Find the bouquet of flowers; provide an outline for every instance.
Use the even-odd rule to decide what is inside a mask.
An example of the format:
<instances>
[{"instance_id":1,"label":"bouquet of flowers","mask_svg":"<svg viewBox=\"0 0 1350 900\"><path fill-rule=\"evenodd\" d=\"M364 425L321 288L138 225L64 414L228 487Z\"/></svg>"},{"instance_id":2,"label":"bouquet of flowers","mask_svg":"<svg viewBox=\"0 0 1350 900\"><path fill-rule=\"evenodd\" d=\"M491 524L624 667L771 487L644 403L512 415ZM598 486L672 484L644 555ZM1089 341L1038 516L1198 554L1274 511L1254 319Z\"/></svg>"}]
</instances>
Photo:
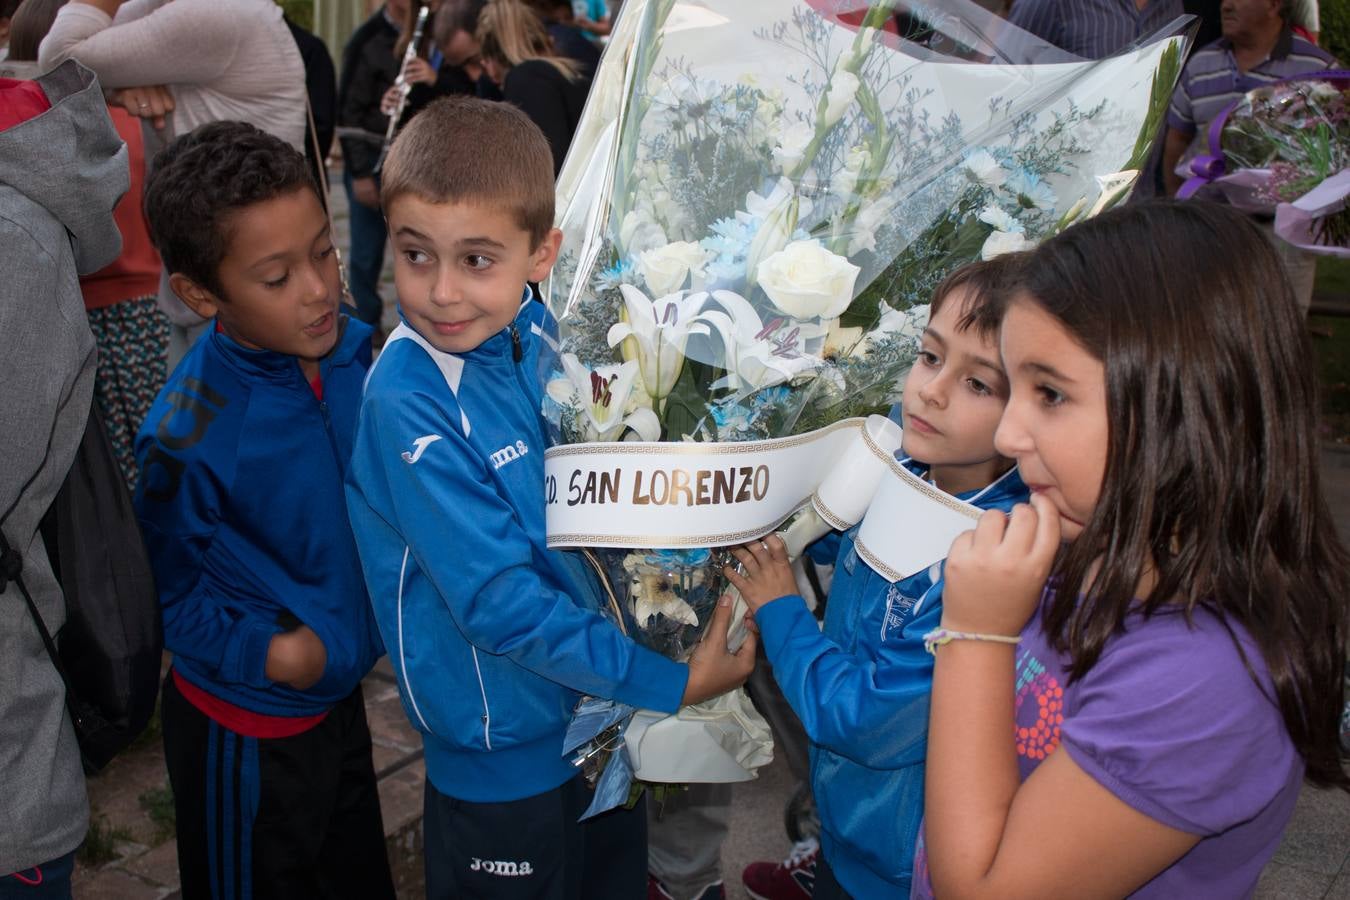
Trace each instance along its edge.
<instances>
[{"instance_id":1,"label":"bouquet of flowers","mask_svg":"<svg viewBox=\"0 0 1350 900\"><path fill-rule=\"evenodd\" d=\"M814 490L863 430L864 417L889 410L917 353L931 291L952 269L973 260L1023 248L1124 199L1148 154L1181 66L1184 38L1162 37L1107 61L1074 61L964 0L936 0L898 15L891 4L844 0L628 0L558 184L563 249L544 294L560 326L559 363L547 378L546 414L557 438L546 464L550 545L584 549L608 586L610 615L638 642L679 660L691 651L723 590L724 547L765 535L809 503ZM709 754L693 742L666 756L628 734L628 758L613 751L630 710L591 700L582 705L571 742L581 758L619 764L593 810L626 797L628 774L655 781L733 780L768 760L767 733L751 708L732 696L685 714L727 759L700 769ZM679 756L678 775L652 761Z\"/></svg>"},{"instance_id":2,"label":"bouquet of flowers","mask_svg":"<svg viewBox=\"0 0 1350 900\"><path fill-rule=\"evenodd\" d=\"M1325 72L1255 89L1240 98L1211 128L1209 153L1197 157L1190 165L1195 176L1183 188L1182 196L1190 196L1210 181L1233 204L1245 210L1276 216L1275 230L1283 239L1311 253L1350 256L1350 120L1350 72Z\"/></svg>"}]
</instances>

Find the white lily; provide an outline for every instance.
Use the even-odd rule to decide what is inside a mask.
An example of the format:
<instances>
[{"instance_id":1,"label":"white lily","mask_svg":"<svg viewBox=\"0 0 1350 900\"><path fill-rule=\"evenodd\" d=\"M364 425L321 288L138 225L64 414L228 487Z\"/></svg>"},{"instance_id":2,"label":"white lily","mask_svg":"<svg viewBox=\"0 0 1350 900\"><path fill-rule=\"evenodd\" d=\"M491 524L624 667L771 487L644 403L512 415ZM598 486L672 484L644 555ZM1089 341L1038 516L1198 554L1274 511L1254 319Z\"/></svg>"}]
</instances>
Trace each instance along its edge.
<instances>
[{"instance_id":1,"label":"white lily","mask_svg":"<svg viewBox=\"0 0 1350 900\"><path fill-rule=\"evenodd\" d=\"M561 356L565 376L549 381L546 390L550 397L561 405L579 408L586 420L586 437L588 441L615 441L631 430L643 441L659 441L661 428L659 419L651 409L641 404L641 396L635 391L639 368L636 361L590 368L581 363L575 354L568 353Z\"/></svg>"},{"instance_id":2,"label":"white lily","mask_svg":"<svg viewBox=\"0 0 1350 900\"><path fill-rule=\"evenodd\" d=\"M647 564L639 554L633 554L624 560L623 566L630 576L629 597L633 605L632 612L639 626L646 628L655 617L660 616L692 626L698 625L697 615L692 607L677 594L667 576L657 567ZM694 573L690 587L700 586L705 577L701 570Z\"/></svg>"},{"instance_id":3,"label":"white lily","mask_svg":"<svg viewBox=\"0 0 1350 900\"><path fill-rule=\"evenodd\" d=\"M621 352L625 361L635 361L639 364L643 386L648 396L659 402L670 394L682 371L686 344L690 334L707 334L707 326L699 322L698 314L709 296L704 292L688 294L678 291L654 300L632 285L624 284L619 286L624 298L622 321L610 327L607 338L610 347L622 345Z\"/></svg>"},{"instance_id":4,"label":"white lily","mask_svg":"<svg viewBox=\"0 0 1350 900\"><path fill-rule=\"evenodd\" d=\"M819 323L803 323L787 317L774 317L765 323L749 302L735 292L720 290L712 293L713 303L721 309L706 308L698 318L714 328L723 342L725 357L723 365L728 375L714 384L713 388L747 389L751 391L783 383L821 366L823 362L818 356L807 352L807 342L824 338L829 328Z\"/></svg>"}]
</instances>

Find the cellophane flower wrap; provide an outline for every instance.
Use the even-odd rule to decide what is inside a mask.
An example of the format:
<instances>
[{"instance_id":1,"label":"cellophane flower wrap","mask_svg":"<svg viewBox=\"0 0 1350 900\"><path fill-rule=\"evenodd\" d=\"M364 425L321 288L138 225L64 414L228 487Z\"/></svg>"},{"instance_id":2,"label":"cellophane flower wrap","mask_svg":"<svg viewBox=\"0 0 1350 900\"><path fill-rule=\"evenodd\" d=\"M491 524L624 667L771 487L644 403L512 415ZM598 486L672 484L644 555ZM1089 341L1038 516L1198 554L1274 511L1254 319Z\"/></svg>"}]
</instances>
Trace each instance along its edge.
<instances>
[{"instance_id":1,"label":"cellophane flower wrap","mask_svg":"<svg viewBox=\"0 0 1350 900\"><path fill-rule=\"evenodd\" d=\"M964 0L937 0L897 18L889 4L771 0L627 0L558 185L562 251L544 294L560 326L558 364L547 374L546 414L560 443L592 449L629 441L677 443L695 453L719 445L802 436L854 417L886 412L899 398L905 375L915 360L932 290L955 267L1022 248L1125 199L1152 146L1181 66L1185 38L1164 35L1105 61L1083 61L1051 48ZM688 658L724 589L725 550L669 536L644 548L596 537L585 550L612 590L609 611L635 640L674 659ZM595 498L595 486L550 478L550 505Z\"/></svg>"},{"instance_id":2,"label":"cellophane flower wrap","mask_svg":"<svg viewBox=\"0 0 1350 900\"><path fill-rule=\"evenodd\" d=\"M1350 71L1300 78L1252 90L1242 97L1227 115L1219 135L1224 175L1217 179L1219 188L1232 203L1246 210L1277 216L1276 232L1290 242L1315 253L1350 256L1350 140Z\"/></svg>"}]
</instances>

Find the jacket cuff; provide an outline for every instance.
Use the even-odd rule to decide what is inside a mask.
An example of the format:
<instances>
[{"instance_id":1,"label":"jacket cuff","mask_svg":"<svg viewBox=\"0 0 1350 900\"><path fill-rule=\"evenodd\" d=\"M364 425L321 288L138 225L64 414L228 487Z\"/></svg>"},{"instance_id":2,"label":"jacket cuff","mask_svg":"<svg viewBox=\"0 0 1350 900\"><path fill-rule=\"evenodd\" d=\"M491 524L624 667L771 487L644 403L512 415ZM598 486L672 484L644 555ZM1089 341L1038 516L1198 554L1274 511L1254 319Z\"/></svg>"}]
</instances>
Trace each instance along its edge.
<instances>
[{"instance_id":1,"label":"jacket cuff","mask_svg":"<svg viewBox=\"0 0 1350 900\"><path fill-rule=\"evenodd\" d=\"M807 627L817 636L820 632L819 625L801 596L793 594L781 597L762 606L755 615L756 622L760 629L761 639L766 654L772 664L794 634Z\"/></svg>"},{"instance_id":2,"label":"jacket cuff","mask_svg":"<svg viewBox=\"0 0 1350 900\"><path fill-rule=\"evenodd\" d=\"M237 624L230 634L220 668L220 678L227 683L240 683L251 687L264 689L272 686L273 682L266 677L265 672L270 640L284 630L279 625L262 621L246 620Z\"/></svg>"},{"instance_id":3,"label":"jacket cuff","mask_svg":"<svg viewBox=\"0 0 1350 900\"><path fill-rule=\"evenodd\" d=\"M685 664L675 662L651 650L640 648L634 657L630 676L625 683L629 697L624 701L640 708L673 714L679 710L689 677L689 667Z\"/></svg>"}]
</instances>

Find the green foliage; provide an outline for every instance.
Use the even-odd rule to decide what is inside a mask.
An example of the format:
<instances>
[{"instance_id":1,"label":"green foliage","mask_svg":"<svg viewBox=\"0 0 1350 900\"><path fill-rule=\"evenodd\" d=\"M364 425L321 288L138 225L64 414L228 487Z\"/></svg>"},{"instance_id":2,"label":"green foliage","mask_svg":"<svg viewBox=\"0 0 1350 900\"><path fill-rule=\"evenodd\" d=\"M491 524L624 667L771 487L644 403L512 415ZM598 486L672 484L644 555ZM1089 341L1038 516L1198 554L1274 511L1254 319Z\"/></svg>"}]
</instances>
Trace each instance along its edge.
<instances>
[{"instance_id":1,"label":"green foliage","mask_svg":"<svg viewBox=\"0 0 1350 900\"><path fill-rule=\"evenodd\" d=\"M294 23L307 30L313 31L314 27L314 10L315 0L278 0L278 4L282 7L284 12Z\"/></svg>"},{"instance_id":2,"label":"green foliage","mask_svg":"<svg viewBox=\"0 0 1350 900\"><path fill-rule=\"evenodd\" d=\"M1343 67L1350 64L1350 3L1346 3L1342 0L1324 0L1320 6L1320 22L1322 30L1319 36L1319 42L1323 48L1334 55Z\"/></svg>"},{"instance_id":3,"label":"green foliage","mask_svg":"<svg viewBox=\"0 0 1350 900\"><path fill-rule=\"evenodd\" d=\"M874 328L879 318L878 303L882 300L895 309L902 309L929 302L932 292L946 275L963 264L979 258L981 248L994 228L975 217L984 196L979 190L967 190L948 213L927 229L898 255L853 301L840 319L841 327Z\"/></svg>"},{"instance_id":4,"label":"green foliage","mask_svg":"<svg viewBox=\"0 0 1350 900\"><path fill-rule=\"evenodd\" d=\"M106 816L91 817L86 837L77 854L77 859L83 865L93 867L100 866L117 858L117 843L130 841L133 837L129 831L123 827L110 825Z\"/></svg>"},{"instance_id":5,"label":"green foliage","mask_svg":"<svg viewBox=\"0 0 1350 900\"><path fill-rule=\"evenodd\" d=\"M1179 43L1174 43L1164 50L1152 80L1148 111L1136 140L1135 148L1125 169L1142 169L1150 154L1156 137L1160 133L1163 121L1182 69L1182 62Z\"/></svg>"},{"instance_id":6,"label":"green foliage","mask_svg":"<svg viewBox=\"0 0 1350 900\"><path fill-rule=\"evenodd\" d=\"M147 790L139 795L138 800L139 805L148 815L155 828L155 833L152 843L157 846L174 835L176 830L176 812L172 790L167 784L160 787Z\"/></svg>"}]
</instances>

